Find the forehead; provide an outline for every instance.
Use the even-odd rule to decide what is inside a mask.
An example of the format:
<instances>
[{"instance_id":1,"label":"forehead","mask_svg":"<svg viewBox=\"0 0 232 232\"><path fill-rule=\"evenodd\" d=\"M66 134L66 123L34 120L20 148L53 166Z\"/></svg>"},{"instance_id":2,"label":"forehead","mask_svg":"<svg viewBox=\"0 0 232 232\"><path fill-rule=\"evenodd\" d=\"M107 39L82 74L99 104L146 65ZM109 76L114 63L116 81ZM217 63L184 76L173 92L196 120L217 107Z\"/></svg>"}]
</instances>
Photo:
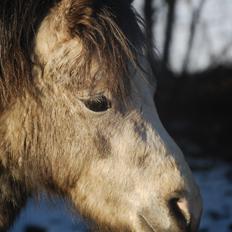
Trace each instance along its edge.
<instances>
[{"instance_id":1,"label":"forehead","mask_svg":"<svg viewBox=\"0 0 232 232\"><path fill-rule=\"evenodd\" d=\"M49 55L50 57L45 65L44 74L51 81L53 81L57 84L78 90L82 90L89 89L101 91L102 90L107 90L112 91L121 87L120 84L124 84L123 88L128 94L132 88L140 85L143 83L153 83L148 79L151 75L150 68L145 56L138 57L138 64L128 61L119 68L119 70L113 69L115 64L112 64L113 60L109 57L109 62L105 62L98 58L94 53L91 57L87 57L79 41L74 39L66 42L59 47L58 47ZM139 85L135 84L139 81Z\"/></svg>"}]
</instances>

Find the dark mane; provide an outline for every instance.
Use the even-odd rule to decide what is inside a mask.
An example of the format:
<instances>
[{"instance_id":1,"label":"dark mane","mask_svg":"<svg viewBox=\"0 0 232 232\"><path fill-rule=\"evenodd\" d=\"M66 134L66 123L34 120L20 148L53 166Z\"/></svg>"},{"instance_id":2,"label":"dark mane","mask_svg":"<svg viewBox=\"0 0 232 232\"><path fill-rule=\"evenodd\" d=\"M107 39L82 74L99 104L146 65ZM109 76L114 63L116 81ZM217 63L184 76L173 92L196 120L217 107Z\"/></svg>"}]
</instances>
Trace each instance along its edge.
<instances>
[{"instance_id":1,"label":"dark mane","mask_svg":"<svg viewBox=\"0 0 232 232\"><path fill-rule=\"evenodd\" d=\"M54 0L1 0L0 5L0 112L16 97L23 93L23 90L32 82L31 71L31 53L33 44L33 40L37 27L50 8L54 4Z\"/></svg>"},{"instance_id":2,"label":"dark mane","mask_svg":"<svg viewBox=\"0 0 232 232\"><path fill-rule=\"evenodd\" d=\"M87 71L93 56L97 56L102 69L101 72L111 73L114 77L109 77L113 89L117 84L119 92L125 92L126 78L114 78L124 75L128 61L136 60L136 51L135 47L142 46L143 41L142 34L136 21L136 17L130 6L130 1L122 0L72 0L69 10L65 16L68 23L68 28L70 33L73 37L77 36L82 40L84 47L83 55L85 56L86 66ZM32 66L31 56L33 49L33 40L40 23L47 14L53 5L59 2L56 0L2 0L0 4L0 101L0 111L10 104L16 97L21 95L28 86L32 86L31 66Z\"/></svg>"}]
</instances>

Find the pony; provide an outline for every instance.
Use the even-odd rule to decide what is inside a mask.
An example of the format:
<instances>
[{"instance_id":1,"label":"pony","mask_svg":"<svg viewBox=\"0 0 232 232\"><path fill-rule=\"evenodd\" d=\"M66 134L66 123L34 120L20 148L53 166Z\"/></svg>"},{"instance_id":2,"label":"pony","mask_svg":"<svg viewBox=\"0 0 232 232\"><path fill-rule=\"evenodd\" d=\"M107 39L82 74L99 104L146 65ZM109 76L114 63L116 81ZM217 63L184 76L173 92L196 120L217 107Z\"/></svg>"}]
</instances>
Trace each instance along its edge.
<instances>
[{"instance_id":1,"label":"pony","mask_svg":"<svg viewBox=\"0 0 232 232\"><path fill-rule=\"evenodd\" d=\"M197 186L181 151L169 136L160 122L153 100L156 85L149 62L145 55L145 42L141 26L141 21L132 6L132 1L127 0L1 0L0 7L0 184L0 232L7 231L10 227L30 196L46 192L50 195L57 195L68 199L79 213L90 221L90 231L147 232L193 232L197 230L201 213L201 197Z\"/></svg>"}]
</instances>

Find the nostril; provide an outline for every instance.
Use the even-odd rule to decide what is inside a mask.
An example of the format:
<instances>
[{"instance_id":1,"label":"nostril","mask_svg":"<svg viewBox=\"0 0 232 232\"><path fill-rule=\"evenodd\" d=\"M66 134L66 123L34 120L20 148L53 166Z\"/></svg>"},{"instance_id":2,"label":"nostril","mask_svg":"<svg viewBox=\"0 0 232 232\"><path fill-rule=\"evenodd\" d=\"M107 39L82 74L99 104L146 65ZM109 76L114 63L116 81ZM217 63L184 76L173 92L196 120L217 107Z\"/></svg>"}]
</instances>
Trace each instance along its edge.
<instances>
[{"instance_id":1,"label":"nostril","mask_svg":"<svg viewBox=\"0 0 232 232\"><path fill-rule=\"evenodd\" d=\"M169 200L169 205L170 211L172 215L176 221L179 225L181 227L185 230L183 231L190 231L191 223L191 214L189 204L186 198L182 197L178 198L179 197L175 197Z\"/></svg>"},{"instance_id":2,"label":"nostril","mask_svg":"<svg viewBox=\"0 0 232 232\"><path fill-rule=\"evenodd\" d=\"M189 203L186 198L181 198L177 200L176 203L177 206L185 218L186 221L189 225L191 221L191 214L190 210Z\"/></svg>"}]
</instances>

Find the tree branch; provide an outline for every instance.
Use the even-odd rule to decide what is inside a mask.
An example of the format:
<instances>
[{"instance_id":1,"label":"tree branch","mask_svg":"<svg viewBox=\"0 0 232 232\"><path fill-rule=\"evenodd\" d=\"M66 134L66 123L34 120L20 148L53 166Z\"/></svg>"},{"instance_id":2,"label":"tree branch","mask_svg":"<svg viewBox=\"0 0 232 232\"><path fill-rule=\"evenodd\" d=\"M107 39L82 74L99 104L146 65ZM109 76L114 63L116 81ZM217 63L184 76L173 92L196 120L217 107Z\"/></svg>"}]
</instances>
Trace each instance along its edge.
<instances>
[{"instance_id":1,"label":"tree branch","mask_svg":"<svg viewBox=\"0 0 232 232\"><path fill-rule=\"evenodd\" d=\"M190 31L189 35L188 44L184 61L183 66L182 72L185 73L187 72L190 60L190 58L193 46L196 33L196 30L200 20L201 15L204 5L206 2L206 0L201 0L198 7L193 11L191 23L190 27Z\"/></svg>"}]
</instances>

